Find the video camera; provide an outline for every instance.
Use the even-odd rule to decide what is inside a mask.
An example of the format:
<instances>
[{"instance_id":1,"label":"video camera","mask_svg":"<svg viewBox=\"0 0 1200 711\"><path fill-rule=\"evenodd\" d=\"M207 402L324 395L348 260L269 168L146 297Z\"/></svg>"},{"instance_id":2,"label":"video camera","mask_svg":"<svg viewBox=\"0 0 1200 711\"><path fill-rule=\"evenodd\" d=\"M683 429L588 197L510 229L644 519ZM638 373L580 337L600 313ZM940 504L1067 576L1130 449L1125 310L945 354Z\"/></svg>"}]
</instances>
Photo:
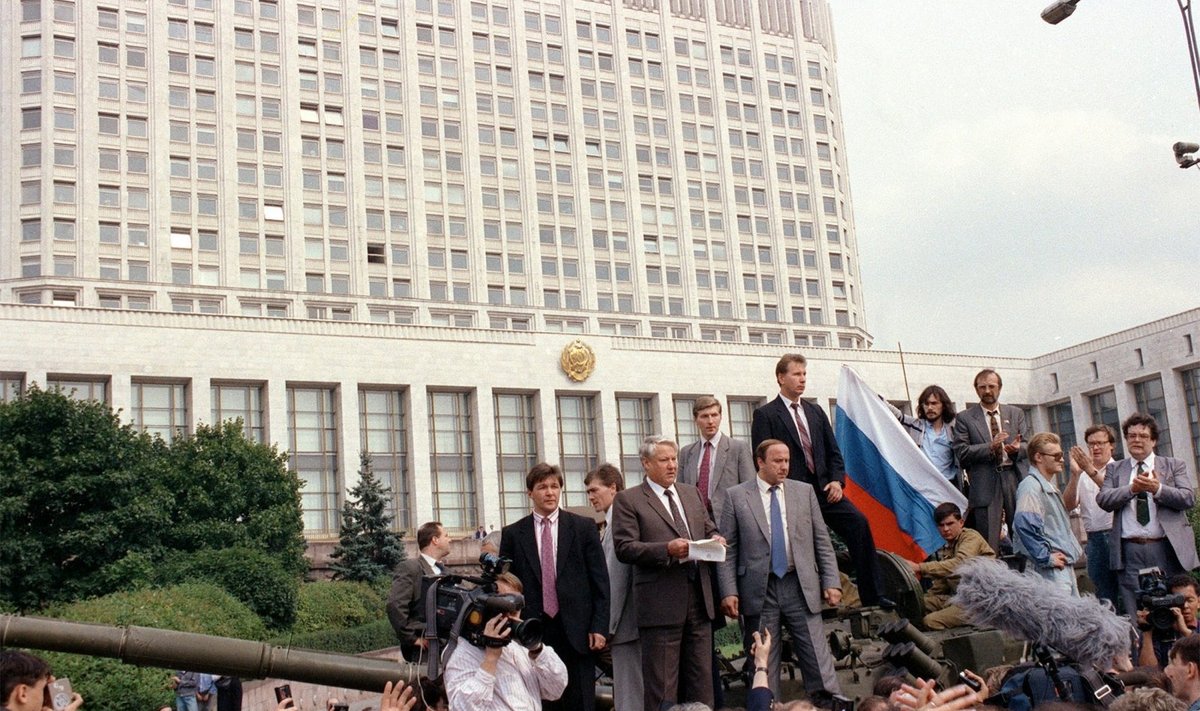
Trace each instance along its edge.
<instances>
[{"instance_id":1,"label":"video camera","mask_svg":"<svg viewBox=\"0 0 1200 711\"><path fill-rule=\"evenodd\" d=\"M1139 587L1136 597L1138 609L1147 611L1147 621L1150 626L1154 636L1165 639L1175 637L1175 614L1172 608L1182 608L1185 603L1185 596L1171 593L1167 585L1167 578L1159 568L1153 567L1140 570L1138 574Z\"/></svg>"},{"instance_id":2,"label":"video camera","mask_svg":"<svg viewBox=\"0 0 1200 711\"><path fill-rule=\"evenodd\" d=\"M523 594L498 594L496 582L498 577L509 569L511 560L484 552L479 559L482 573L478 576L446 575L435 578L425 593L426 615L426 637L430 639L432 650L445 645L447 659L460 637L476 647L503 647L513 640L527 648L535 648L542 643L542 624L539 619L509 620L507 628L511 633L505 637L493 637L485 634L485 628L489 620L497 615L520 611L524 606ZM438 654L431 654L429 678L437 678L440 674Z\"/></svg>"}]
</instances>

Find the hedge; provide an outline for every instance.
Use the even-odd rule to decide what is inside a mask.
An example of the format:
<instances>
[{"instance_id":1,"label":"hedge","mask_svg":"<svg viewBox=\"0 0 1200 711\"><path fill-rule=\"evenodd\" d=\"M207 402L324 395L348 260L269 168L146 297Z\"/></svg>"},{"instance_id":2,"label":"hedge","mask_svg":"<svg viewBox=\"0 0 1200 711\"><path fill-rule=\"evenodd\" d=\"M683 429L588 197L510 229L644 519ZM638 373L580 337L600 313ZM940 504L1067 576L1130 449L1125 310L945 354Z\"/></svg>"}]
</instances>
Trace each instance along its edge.
<instances>
[{"instance_id":1,"label":"hedge","mask_svg":"<svg viewBox=\"0 0 1200 711\"><path fill-rule=\"evenodd\" d=\"M386 619L386 592L380 588L367 583L342 581L322 581L303 584L299 592L296 620L290 631L295 634L300 634L325 630L353 628Z\"/></svg>"},{"instance_id":2,"label":"hedge","mask_svg":"<svg viewBox=\"0 0 1200 711\"><path fill-rule=\"evenodd\" d=\"M395 646L399 642L389 622L385 619L346 629L329 629L299 634L281 636L271 640L272 644L333 653L357 654Z\"/></svg>"},{"instance_id":3,"label":"hedge","mask_svg":"<svg viewBox=\"0 0 1200 711\"><path fill-rule=\"evenodd\" d=\"M163 564L157 577L161 585L180 580L202 580L219 585L257 614L268 628L275 630L287 630L295 623L300 585L299 576L286 570L278 559L259 550L242 546L223 549L173 553Z\"/></svg>"}]
</instances>

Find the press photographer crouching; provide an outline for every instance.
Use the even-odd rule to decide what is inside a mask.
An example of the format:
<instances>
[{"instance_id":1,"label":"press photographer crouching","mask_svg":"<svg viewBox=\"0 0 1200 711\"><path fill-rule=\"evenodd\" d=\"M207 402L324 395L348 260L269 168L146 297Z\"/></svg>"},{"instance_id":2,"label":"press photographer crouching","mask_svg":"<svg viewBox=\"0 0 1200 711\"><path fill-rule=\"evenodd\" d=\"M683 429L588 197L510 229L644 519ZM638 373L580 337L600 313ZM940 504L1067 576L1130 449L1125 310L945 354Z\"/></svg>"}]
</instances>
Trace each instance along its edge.
<instances>
[{"instance_id":1,"label":"press photographer crouching","mask_svg":"<svg viewBox=\"0 0 1200 711\"><path fill-rule=\"evenodd\" d=\"M1200 606L1200 583L1189 574L1185 573L1166 578L1156 567L1139 573L1139 582L1137 619L1141 635L1141 647L1138 665L1164 668L1169 660L1169 651L1176 640L1198 633L1197 611Z\"/></svg>"},{"instance_id":2,"label":"press photographer crouching","mask_svg":"<svg viewBox=\"0 0 1200 711\"><path fill-rule=\"evenodd\" d=\"M464 620L459 640L445 666L444 681L452 709L509 709L514 710L542 709L541 699L553 700L560 697L568 682L567 669L553 649L542 644L540 628L536 620L522 621L519 614L524 604L522 583L515 575L504 571L495 578L496 593L479 600L479 622L486 620L481 629L469 619Z\"/></svg>"}]
</instances>

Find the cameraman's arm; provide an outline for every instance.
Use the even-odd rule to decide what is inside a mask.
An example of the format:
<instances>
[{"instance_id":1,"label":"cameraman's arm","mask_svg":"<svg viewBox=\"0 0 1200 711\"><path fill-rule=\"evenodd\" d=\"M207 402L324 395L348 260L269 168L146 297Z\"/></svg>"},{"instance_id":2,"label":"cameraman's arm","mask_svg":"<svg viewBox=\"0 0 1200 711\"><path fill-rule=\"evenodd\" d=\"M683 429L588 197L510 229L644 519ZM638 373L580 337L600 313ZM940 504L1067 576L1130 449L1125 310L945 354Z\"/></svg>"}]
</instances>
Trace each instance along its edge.
<instances>
[{"instance_id":1,"label":"cameraman's arm","mask_svg":"<svg viewBox=\"0 0 1200 711\"><path fill-rule=\"evenodd\" d=\"M568 683L568 673L564 663L551 646L542 646L538 651L528 650L533 666L533 673L536 679L541 698L548 700L555 700L561 697Z\"/></svg>"},{"instance_id":2,"label":"cameraman's arm","mask_svg":"<svg viewBox=\"0 0 1200 711\"><path fill-rule=\"evenodd\" d=\"M498 708L496 697L498 693L496 674L499 659L503 652L502 647L486 647L482 649L482 659L468 647L465 639L460 639L459 644L447 663L444 671L445 685L451 707L483 711ZM503 616L498 616L488 621L484 631L485 636L500 637L510 634L507 629L496 635L497 625L503 624Z\"/></svg>"},{"instance_id":3,"label":"cameraman's arm","mask_svg":"<svg viewBox=\"0 0 1200 711\"><path fill-rule=\"evenodd\" d=\"M1138 659L1138 666L1146 667L1150 666L1159 667L1154 645L1153 632L1148 621L1148 611L1143 609L1136 610L1136 620L1139 630L1141 630L1141 641Z\"/></svg>"}]
</instances>

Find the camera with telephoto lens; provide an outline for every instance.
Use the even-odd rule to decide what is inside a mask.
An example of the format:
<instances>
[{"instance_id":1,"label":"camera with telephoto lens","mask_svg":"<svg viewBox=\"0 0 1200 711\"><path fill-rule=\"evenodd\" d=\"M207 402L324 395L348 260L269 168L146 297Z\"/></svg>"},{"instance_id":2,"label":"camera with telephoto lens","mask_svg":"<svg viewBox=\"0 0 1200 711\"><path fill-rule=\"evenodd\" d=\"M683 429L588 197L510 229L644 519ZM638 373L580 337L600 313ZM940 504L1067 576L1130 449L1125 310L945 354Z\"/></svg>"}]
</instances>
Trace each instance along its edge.
<instances>
[{"instance_id":1,"label":"camera with telephoto lens","mask_svg":"<svg viewBox=\"0 0 1200 711\"><path fill-rule=\"evenodd\" d=\"M496 583L497 577L508 570L511 560L484 553L479 558L482 571L479 577L452 575L443 576L431 585L426 594L435 596L436 608L434 619L438 638L443 641L461 637L476 647L503 647L513 640L527 648L534 648L542 643L542 622L536 619L508 621L509 636L492 638L484 633L488 621L497 615L520 611L524 606L524 596L519 594L498 594Z\"/></svg>"},{"instance_id":2,"label":"camera with telephoto lens","mask_svg":"<svg viewBox=\"0 0 1200 711\"><path fill-rule=\"evenodd\" d=\"M1138 609L1148 611L1147 622L1155 636L1164 639L1176 636L1175 622L1176 618L1172 608L1182 608L1185 603L1185 596L1171 593L1167 585L1167 578L1158 567L1140 570L1138 574L1139 589L1136 597Z\"/></svg>"}]
</instances>

